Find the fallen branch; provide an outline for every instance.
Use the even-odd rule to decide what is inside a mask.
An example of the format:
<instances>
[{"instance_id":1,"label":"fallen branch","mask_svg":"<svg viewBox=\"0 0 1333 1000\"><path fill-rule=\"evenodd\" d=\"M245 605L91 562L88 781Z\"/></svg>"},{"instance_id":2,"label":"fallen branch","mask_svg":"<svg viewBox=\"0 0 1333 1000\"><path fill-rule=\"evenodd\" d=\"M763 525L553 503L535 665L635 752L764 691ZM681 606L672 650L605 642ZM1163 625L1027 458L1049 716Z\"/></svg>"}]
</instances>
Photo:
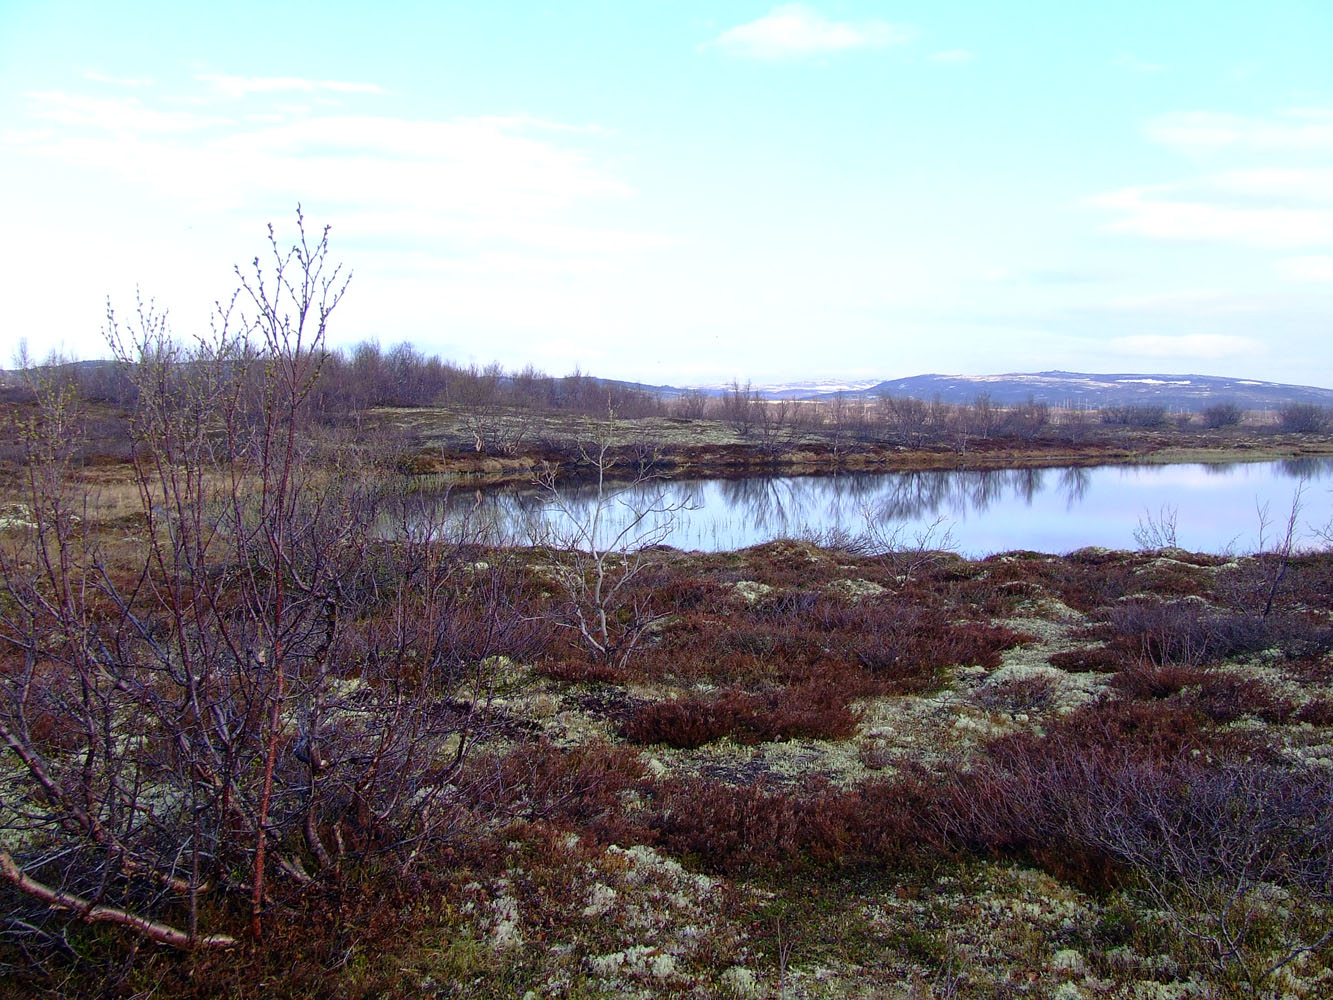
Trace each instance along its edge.
<instances>
[{"instance_id":1,"label":"fallen branch","mask_svg":"<svg viewBox=\"0 0 1333 1000\"><path fill-rule=\"evenodd\" d=\"M54 908L72 911L82 920L89 923L106 922L133 928L157 943L183 949L199 947L217 949L233 948L237 943L235 938L221 934L193 937L188 933L166 924L148 919L118 908L95 903L77 895L47 886L24 873L8 852L0 850L0 873L21 891Z\"/></svg>"},{"instance_id":2,"label":"fallen branch","mask_svg":"<svg viewBox=\"0 0 1333 1000\"><path fill-rule=\"evenodd\" d=\"M161 873L136 861L129 850L92 815L70 799L50 776L39 755L17 738L4 723L0 720L0 738L18 756L41 787L50 801L65 809L69 816L66 825L76 825L84 830L93 841L119 857L121 869L127 875L145 874L179 893L186 894L195 889L189 881Z\"/></svg>"}]
</instances>

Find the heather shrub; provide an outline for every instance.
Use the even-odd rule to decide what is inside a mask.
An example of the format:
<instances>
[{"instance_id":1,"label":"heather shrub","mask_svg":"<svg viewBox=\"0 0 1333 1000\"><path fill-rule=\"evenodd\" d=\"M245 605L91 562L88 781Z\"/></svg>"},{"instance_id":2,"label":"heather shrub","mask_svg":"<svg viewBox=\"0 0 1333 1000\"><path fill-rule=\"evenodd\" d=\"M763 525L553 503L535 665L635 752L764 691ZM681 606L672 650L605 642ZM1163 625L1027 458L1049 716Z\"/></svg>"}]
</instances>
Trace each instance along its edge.
<instances>
[{"instance_id":1,"label":"heather shrub","mask_svg":"<svg viewBox=\"0 0 1333 1000\"><path fill-rule=\"evenodd\" d=\"M897 605L865 605L858 607L860 618L847 640L850 655L884 685L886 692L905 694L929 690L938 684L940 669L957 664L974 664L993 669L1001 664L1000 652L1027 641L1029 637L1005 627L972 622L951 624L942 610L902 603Z\"/></svg>"},{"instance_id":2,"label":"heather shrub","mask_svg":"<svg viewBox=\"0 0 1333 1000\"><path fill-rule=\"evenodd\" d=\"M1313 615L1297 612L1271 615L1266 619L1268 626L1266 648L1276 649L1289 660L1307 660L1321 658L1333 650L1333 628Z\"/></svg>"},{"instance_id":3,"label":"heather shrub","mask_svg":"<svg viewBox=\"0 0 1333 1000\"><path fill-rule=\"evenodd\" d=\"M929 690L938 684L940 669L965 662L997 667L1001 651L1025 640L1018 632L977 622L955 623L948 603L918 590L854 600L799 587L763 594L754 604L732 605L725 616L690 610L674 616L632 669L636 676L752 688L771 682L788 685L818 682L837 685L846 699L872 693L905 693Z\"/></svg>"},{"instance_id":4,"label":"heather shrub","mask_svg":"<svg viewBox=\"0 0 1333 1000\"><path fill-rule=\"evenodd\" d=\"M1230 746L1204 732L1205 718L1198 710L1166 702L1145 703L1101 701L1053 723L1045 736L1022 732L992 742L983 761L955 778L955 790L943 807L946 830L958 846L977 852L1031 857L1061 876L1101 885L1127 874L1180 880L1192 865L1202 872L1246 864L1246 850L1260 849L1276 864L1284 849L1302 857L1298 865L1284 869L1282 877L1308 884L1310 867L1330 864L1307 835L1322 843L1333 836L1333 820L1319 818L1318 803L1329 800L1329 779L1290 770L1240 744ZM1236 810L1225 804L1226 790L1245 788ZM1307 831L1298 836L1285 825L1296 815ZM1297 794L1312 794L1314 805L1296 805ZM1284 845L1271 851L1265 838L1272 836ZM1271 781L1272 795L1262 788Z\"/></svg>"},{"instance_id":5,"label":"heather shrub","mask_svg":"<svg viewBox=\"0 0 1333 1000\"><path fill-rule=\"evenodd\" d=\"M796 588L776 591L757 602L753 611L754 617L761 621L780 623L788 625L798 625L812 616L821 605L830 603L819 591Z\"/></svg>"},{"instance_id":6,"label":"heather shrub","mask_svg":"<svg viewBox=\"0 0 1333 1000\"><path fill-rule=\"evenodd\" d=\"M1075 552L1063 559L1054 560L1041 566L1040 572L1045 589L1071 608L1085 612L1109 605L1138 588L1131 559L1124 553L1088 549Z\"/></svg>"},{"instance_id":7,"label":"heather shrub","mask_svg":"<svg viewBox=\"0 0 1333 1000\"><path fill-rule=\"evenodd\" d=\"M570 683L613 683L624 679L623 672L613 665L588 658L579 651L566 649L561 655L544 658L539 663L539 670L550 678Z\"/></svg>"},{"instance_id":8,"label":"heather shrub","mask_svg":"<svg viewBox=\"0 0 1333 1000\"><path fill-rule=\"evenodd\" d=\"M986 571L984 576L959 582L953 590L953 596L959 604L965 606L975 614L992 616L1013 614L1022 603L1041 596L1044 591L1042 584L1042 563L1038 560L1005 556L985 561Z\"/></svg>"},{"instance_id":9,"label":"heather shrub","mask_svg":"<svg viewBox=\"0 0 1333 1000\"><path fill-rule=\"evenodd\" d=\"M792 539L777 539L746 549L741 553L747 570L748 578L778 588L800 588L827 582L838 576L838 563L826 552L809 542Z\"/></svg>"},{"instance_id":10,"label":"heather shrub","mask_svg":"<svg viewBox=\"0 0 1333 1000\"><path fill-rule=\"evenodd\" d=\"M1274 693L1268 685L1255 678L1244 678L1217 672L1208 672L1189 700L1209 719L1218 724L1230 723L1244 716L1254 716L1266 722L1277 724L1288 721L1296 711L1295 705L1288 699Z\"/></svg>"},{"instance_id":11,"label":"heather shrub","mask_svg":"<svg viewBox=\"0 0 1333 1000\"><path fill-rule=\"evenodd\" d=\"M698 778L672 779L659 785L654 795L652 828L661 846L710 870L730 874L749 872L771 874L774 868L790 870L809 865L879 864L910 865L942 857L950 846L938 820L949 782L909 770L899 778L842 789L818 782L799 792L752 784L734 786Z\"/></svg>"},{"instance_id":12,"label":"heather shrub","mask_svg":"<svg viewBox=\"0 0 1333 1000\"><path fill-rule=\"evenodd\" d=\"M668 564L643 573L633 581L634 592L651 593L658 604L676 614L687 612L703 612L716 613L728 608L731 602L732 591L714 579L692 575L682 575Z\"/></svg>"},{"instance_id":13,"label":"heather shrub","mask_svg":"<svg viewBox=\"0 0 1333 1000\"><path fill-rule=\"evenodd\" d=\"M804 738L819 739L843 739L855 733L858 716L846 705L846 694L829 684L814 682L756 694L732 688L714 696L685 698L641 705L623 728L623 735L633 742L641 744L663 743L679 748L692 749L723 737L745 744Z\"/></svg>"},{"instance_id":14,"label":"heather shrub","mask_svg":"<svg viewBox=\"0 0 1333 1000\"><path fill-rule=\"evenodd\" d=\"M1115 673L1125 667L1127 657L1125 653L1106 645L1100 645L1073 649L1052 654L1047 657L1047 662L1052 666L1071 672L1086 672Z\"/></svg>"},{"instance_id":15,"label":"heather shrub","mask_svg":"<svg viewBox=\"0 0 1333 1000\"><path fill-rule=\"evenodd\" d=\"M493 816L510 816L523 821L575 826L610 843L627 836L634 838L625 810L625 796L647 785L647 769L635 750L595 741L575 746L558 746L545 739L518 746L504 754L479 757L470 764L462 787L476 809Z\"/></svg>"},{"instance_id":16,"label":"heather shrub","mask_svg":"<svg viewBox=\"0 0 1333 1000\"><path fill-rule=\"evenodd\" d=\"M1190 686L1202 683L1206 675L1200 668L1168 662L1164 664L1143 660L1138 660L1123 667L1111 680L1111 685L1126 698L1151 700L1167 698Z\"/></svg>"},{"instance_id":17,"label":"heather shrub","mask_svg":"<svg viewBox=\"0 0 1333 1000\"><path fill-rule=\"evenodd\" d=\"M1326 726L1333 725L1333 699L1327 698L1316 698L1303 705L1295 714L1294 720L1318 726Z\"/></svg>"},{"instance_id":18,"label":"heather shrub","mask_svg":"<svg viewBox=\"0 0 1333 1000\"><path fill-rule=\"evenodd\" d=\"M1257 652L1270 646L1281 629L1280 623L1259 615L1215 609L1196 599L1169 601L1137 599L1123 602L1110 609L1107 619L1116 637L1116 643L1127 652L1140 655L1159 665L1171 663L1199 665L1243 653Z\"/></svg>"},{"instance_id":19,"label":"heather shrub","mask_svg":"<svg viewBox=\"0 0 1333 1000\"><path fill-rule=\"evenodd\" d=\"M1055 756L1071 754L1092 757L1124 755L1147 759L1160 759L1195 749L1217 754L1229 751L1228 743L1211 730L1205 717L1194 707L1171 700L1142 701L1111 697L1102 697L1052 721L1042 738L1026 752L1036 755L1048 751ZM1008 745L1002 740L990 746L993 752L1002 751ZM1022 746L1025 738L1015 737L1014 746ZM1242 752L1251 748L1243 744Z\"/></svg>"},{"instance_id":20,"label":"heather shrub","mask_svg":"<svg viewBox=\"0 0 1333 1000\"><path fill-rule=\"evenodd\" d=\"M988 683L974 691L974 698L979 704L993 711L1003 711L1012 714L1043 711L1052 705L1055 695L1055 686L1049 677L1035 675L1007 679L997 683Z\"/></svg>"},{"instance_id":21,"label":"heather shrub","mask_svg":"<svg viewBox=\"0 0 1333 1000\"><path fill-rule=\"evenodd\" d=\"M1189 598L1205 593L1212 579L1203 568L1185 564L1175 558L1148 565L1138 573L1138 587L1163 598Z\"/></svg>"},{"instance_id":22,"label":"heather shrub","mask_svg":"<svg viewBox=\"0 0 1333 1000\"><path fill-rule=\"evenodd\" d=\"M800 852L803 836L800 803L793 797L755 785L732 786L700 779L677 778L661 783L656 790L651 827L662 847L709 870L730 874L753 868L768 869L775 865L792 862Z\"/></svg>"},{"instance_id":23,"label":"heather shrub","mask_svg":"<svg viewBox=\"0 0 1333 1000\"><path fill-rule=\"evenodd\" d=\"M1326 772L1237 759L1213 765L1188 754L1161 762L1121 761L1090 774L1088 782L1074 779L1067 825L1073 838L1104 851L1125 874L1132 893L1162 916L1177 936L1179 951L1188 963L1211 965L1214 975L1244 984L1249 995L1259 995L1277 971L1306 952L1325 948L1333 935L1327 920L1333 898L1333 781Z\"/></svg>"}]
</instances>

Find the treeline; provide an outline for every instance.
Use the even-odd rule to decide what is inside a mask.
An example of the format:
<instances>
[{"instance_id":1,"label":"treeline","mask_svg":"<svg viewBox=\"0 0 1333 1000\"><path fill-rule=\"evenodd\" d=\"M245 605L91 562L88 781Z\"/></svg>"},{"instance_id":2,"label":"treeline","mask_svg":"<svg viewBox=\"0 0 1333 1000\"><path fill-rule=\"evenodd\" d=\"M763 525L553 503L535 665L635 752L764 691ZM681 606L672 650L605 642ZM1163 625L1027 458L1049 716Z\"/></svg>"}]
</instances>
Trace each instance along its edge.
<instances>
[{"instance_id":1,"label":"treeline","mask_svg":"<svg viewBox=\"0 0 1333 1000\"><path fill-rule=\"evenodd\" d=\"M316 418L333 419L377 407L480 406L605 415L609 409L626 418L656 415L666 412L666 403L654 392L576 372L565 376L551 376L530 365L517 372L508 372L498 364L463 366L434 355L426 355L407 342L385 350L373 339L347 349L329 349L317 360L318 376L312 390L311 411ZM71 361L53 356L40 366L74 385L81 399L123 407L135 406L139 391L134 361ZM251 369L248 375L256 385L262 382L269 358L260 352L228 360L228 365ZM4 389L4 400L11 402L32 401L32 389L20 378ZM181 363L198 364L196 358Z\"/></svg>"},{"instance_id":2,"label":"treeline","mask_svg":"<svg viewBox=\"0 0 1333 1000\"><path fill-rule=\"evenodd\" d=\"M1114 405L1092 410L1052 406L1033 397L1017 405L999 404L984 393L965 404L898 396L839 394L816 400L770 400L749 384L736 381L719 394L696 390L673 395L576 372L554 377L531 366L509 372L498 364L462 366L404 343L386 349L373 339L346 349L330 349L313 358L316 374L309 397L309 419L332 426L358 419L376 407L443 407L456 411L476 451L513 455L540 437L544 415L615 416L620 419L652 417L721 421L752 448L776 455L800 443L820 440L836 455L856 446L881 445L914 449L946 449L963 454L990 441L1031 442L1045 439L1074 442L1131 432L1169 430L1223 430L1243 425L1300 434L1326 433L1333 425L1333 412L1316 404L1290 403L1274 413L1251 413L1228 401L1216 402L1198 413L1173 412L1160 405ZM39 368L71 383L80 398L129 411L137 402L136 366L145 360L69 362L53 357ZM261 351L225 359L251 386L261 386L270 359ZM32 387L15 379L0 392L10 403L32 402ZM179 354L181 368L199 364L198 358Z\"/></svg>"},{"instance_id":3,"label":"treeline","mask_svg":"<svg viewBox=\"0 0 1333 1000\"><path fill-rule=\"evenodd\" d=\"M437 355L426 356L406 342L385 351L374 341L365 341L348 351L334 350L326 358L317 391L316 410L326 413L355 411L377 406L417 407L428 406L495 406L604 415L609 409L624 417L654 416L664 411L664 403L656 393L582 374L578 370L567 376L551 376L530 365L517 372L507 372L498 364L464 367L442 359Z\"/></svg>"}]
</instances>

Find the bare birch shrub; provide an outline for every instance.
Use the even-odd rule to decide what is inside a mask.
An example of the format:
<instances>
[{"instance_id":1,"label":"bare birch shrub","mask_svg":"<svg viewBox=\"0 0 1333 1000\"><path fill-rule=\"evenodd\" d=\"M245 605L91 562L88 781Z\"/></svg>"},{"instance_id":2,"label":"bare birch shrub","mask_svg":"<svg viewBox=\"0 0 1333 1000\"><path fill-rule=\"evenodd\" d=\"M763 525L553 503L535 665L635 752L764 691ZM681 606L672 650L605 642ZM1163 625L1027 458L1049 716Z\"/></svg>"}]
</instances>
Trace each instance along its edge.
<instances>
[{"instance_id":1,"label":"bare birch shrub","mask_svg":"<svg viewBox=\"0 0 1333 1000\"><path fill-rule=\"evenodd\" d=\"M1136 874L1135 887L1222 978L1237 980L1256 995L1279 971L1306 953L1325 948L1333 939L1333 790L1326 775L1239 762L1208 768L1179 759L1160 767L1141 762L1104 770L1083 789L1089 800L1071 814L1073 832L1104 850Z\"/></svg>"},{"instance_id":2,"label":"bare birch shrub","mask_svg":"<svg viewBox=\"0 0 1333 1000\"><path fill-rule=\"evenodd\" d=\"M171 339L164 317L142 306L133 332L123 337L112 314L109 334L136 384L134 473L142 503L132 547L110 539L80 513L87 498L70 465L69 394L49 390L25 432L27 489L35 525L0 550L0 741L0 873L49 923L60 911L78 920L117 922L163 944L227 948L236 938L202 928L228 899L246 900L251 936L262 938L265 918L289 898L369 854L387 855L404 875L453 821L450 780L483 723L490 664L533 632L513 607L506 577L425 511L393 515L383 491L351 463L316 453L305 410L320 369L328 320L347 284L328 258L328 234L309 241L298 212L298 241L287 251L270 232L271 259L242 274L236 298L219 309L212 336L187 349Z\"/></svg>"},{"instance_id":3,"label":"bare birch shrub","mask_svg":"<svg viewBox=\"0 0 1333 1000\"><path fill-rule=\"evenodd\" d=\"M650 455L637 454L628 479L617 483L612 477L617 464L613 449L615 415L609 415L578 448L583 464L594 476L593 492L584 500L560 484L555 470L548 469L536 479L552 518L544 526L534 527L531 542L546 551L551 575L561 597L547 617L555 625L570 632L596 663L619 670L627 664L651 628L664 617L634 584L655 562L651 550L669 535L677 513L691 507L691 501L671 501Z\"/></svg>"},{"instance_id":4,"label":"bare birch shrub","mask_svg":"<svg viewBox=\"0 0 1333 1000\"><path fill-rule=\"evenodd\" d=\"M1128 743L1085 713L1079 725L1043 739L1024 736L999 741L987 765L969 777L941 815L941 824L958 842L976 848L1034 852L1086 877L1108 862L1138 902L1167 922L1189 962L1209 969L1217 981L1239 984L1254 996L1273 984L1279 972L1311 951L1326 951L1333 942L1333 783L1321 769L1266 764L1249 759L1208 760L1193 744L1192 736L1157 745Z\"/></svg>"}]
</instances>

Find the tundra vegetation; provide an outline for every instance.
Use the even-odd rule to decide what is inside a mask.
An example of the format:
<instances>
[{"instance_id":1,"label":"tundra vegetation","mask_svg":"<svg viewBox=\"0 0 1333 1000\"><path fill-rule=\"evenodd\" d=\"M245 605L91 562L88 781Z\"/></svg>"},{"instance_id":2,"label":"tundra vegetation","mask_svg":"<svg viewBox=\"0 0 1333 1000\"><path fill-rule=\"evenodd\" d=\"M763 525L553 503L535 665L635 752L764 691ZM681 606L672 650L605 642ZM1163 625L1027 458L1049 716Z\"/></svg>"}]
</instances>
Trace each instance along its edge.
<instances>
[{"instance_id":1,"label":"tundra vegetation","mask_svg":"<svg viewBox=\"0 0 1333 1000\"><path fill-rule=\"evenodd\" d=\"M1333 553L1296 547L1290 521L1253 554L1191 554L1175 548L1169 511L1143 525L1138 552L1011 553L970 561L873 524L864 536L775 542L707 555L659 547L647 521L634 522L620 547L586 544L595 519L620 500L615 473L641 482L690 464L731 469L1126 455L1193 448L1312 451L1329 447L1319 427L1221 412L1181 427L1151 415L1093 415L897 400L768 405L746 387L669 402L587 378L459 370L405 349L329 352L324 337L346 286L321 237L299 229L292 248L272 238L206 336L187 348L148 304L128 324L108 316L118 367L37 366L9 393L0 542L0 981L13 996L533 997L1324 997L1333 983ZM412 487L448 475L458 484L527 474L561 505L563 483L592 476L600 485L591 507L566 506L566 527L522 547L497 547L482 524L440 524Z\"/></svg>"}]
</instances>

